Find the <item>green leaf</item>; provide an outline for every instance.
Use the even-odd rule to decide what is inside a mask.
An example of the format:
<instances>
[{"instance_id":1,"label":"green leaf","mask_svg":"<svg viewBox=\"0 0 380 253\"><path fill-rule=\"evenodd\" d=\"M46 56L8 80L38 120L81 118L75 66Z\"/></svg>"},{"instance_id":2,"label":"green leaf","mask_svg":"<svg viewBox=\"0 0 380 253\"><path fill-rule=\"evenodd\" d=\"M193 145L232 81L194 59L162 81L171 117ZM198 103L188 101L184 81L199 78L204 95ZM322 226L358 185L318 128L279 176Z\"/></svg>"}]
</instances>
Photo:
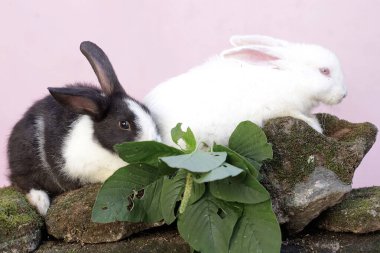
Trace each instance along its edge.
<instances>
[{"instance_id":1,"label":"green leaf","mask_svg":"<svg viewBox=\"0 0 380 253\"><path fill-rule=\"evenodd\" d=\"M196 172L201 173L210 171L220 166L226 159L227 153L223 152L204 152L198 150L190 154L180 155L175 156L163 157L160 159L164 162L169 166L173 168L181 169L185 169L192 172Z\"/></svg>"},{"instance_id":2,"label":"green leaf","mask_svg":"<svg viewBox=\"0 0 380 253\"><path fill-rule=\"evenodd\" d=\"M230 137L229 142L229 148L235 151L244 157L248 158L250 162L255 163L261 166L262 161L273 158L273 153L271 144L268 143L266 136L262 129L252 122L248 121L244 121L239 124L234 131Z\"/></svg>"},{"instance_id":3,"label":"green leaf","mask_svg":"<svg viewBox=\"0 0 380 253\"><path fill-rule=\"evenodd\" d=\"M130 211L127 211L127 216L126 220L132 222L143 222L152 223L157 222L163 219L163 216L161 210L160 200L160 196L162 191L163 183L164 178L162 177L145 187L143 195L140 199L135 197L132 201L133 201L133 206Z\"/></svg>"},{"instance_id":4,"label":"green leaf","mask_svg":"<svg viewBox=\"0 0 380 253\"><path fill-rule=\"evenodd\" d=\"M202 174L198 177L194 177L194 181L198 183L202 183L214 181L223 179L229 177L234 177L243 172L245 171L228 163L223 163L223 164L209 172Z\"/></svg>"},{"instance_id":5,"label":"green leaf","mask_svg":"<svg viewBox=\"0 0 380 253\"><path fill-rule=\"evenodd\" d=\"M120 158L130 164L135 163L145 163L150 165L157 166L160 157L170 156L183 154L183 152L173 147L168 146L162 143L157 142L153 141L143 141L139 142L125 142L121 144L116 144L114 147L115 151L119 154Z\"/></svg>"},{"instance_id":6,"label":"green leaf","mask_svg":"<svg viewBox=\"0 0 380 253\"><path fill-rule=\"evenodd\" d=\"M180 235L189 243L192 248L203 253L227 253L229 248L229 242L238 219L241 216L242 208L234 203L229 203L216 199L209 194L205 194L203 197L193 204L187 207L185 212L181 215L179 217L177 224ZM240 251L244 253L248 251Z\"/></svg>"},{"instance_id":7,"label":"green leaf","mask_svg":"<svg viewBox=\"0 0 380 253\"><path fill-rule=\"evenodd\" d=\"M272 210L271 201L269 200L259 204L245 205L243 214L237 224L231 239L230 248L230 253L240 253L244 252L257 253L267 253L271 252L276 253L281 251L281 231L275 215Z\"/></svg>"},{"instance_id":8,"label":"green leaf","mask_svg":"<svg viewBox=\"0 0 380 253\"><path fill-rule=\"evenodd\" d=\"M217 198L228 201L253 204L262 202L268 200L270 197L270 195L266 189L261 185L257 179L250 175L245 176L247 177L241 177L227 178L223 180L215 181L210 183L210 190L211 194Z\"/></svg>"},{"instance_id":9,"label":"green leaf","mask_svg":"<svg viewBox=\"0 0 380 253\"><path fill-rule=\"evenodd\" d=\"M193 185L190 198L189 199L188 205L190 205L194 203L200 199L203 195L205 192L205 188L206 188L204 183L199 184L193 181Z\"/></svg>"},{"instance_id":10,"label":"green leaf","mask_svg":"<svg viewBox=\"0 0 380 253\"><path fill-rule=\"evenodd\" d=\"M213 147L213 151L218 152L225 152L228 154L227 159L226 161L231 164L237 167L244 169L248 171L257 178L259 174L260 165L259 167L256 163L252 163L244 157L233 150L227 147L220 145L214 145Z\"/></svg>"},{"instance_id":11,"label":"green leaf","mask_svg":"<svg viewBox=\"0 0 380 253\"><path fill-rule=\"evenodd\" d=\"M187 172L184 170L180 170L175 177L171 178L165 177L163 181L160 203L162 214L166 223L166 224L170 224L177 218L174 212L176 207L177 201L179 201L184 190L186 176Z\"/></svg>"},{"instance_id":12,"label":"green leaf","mask_svg":"<svg viewBox=\"0 0 380 253\"><path fill-rule=\"evenodd\" d=\"M185 147L184 149L188 152L193 152L196 148L196 141L195 137L193 133L189 127L187 128L186 132L183 131L181 127L182 123L178 123L171 131L171 134L173 142L177 144L177 145L181 147L179 140L181 140L185 143Z\"/></svg>"},{"instance_id":13,"label":"green leaf","mask_svg":"<svg viewBox=\"0 0 380 253\"><path fill-rule=\"evenodd\" d=\"M157 168L160 174L160 175L165 176L163 175L171 177L175 175L178 171L178 169L169 167L168 165L161 160L160 159Z\"/></svg>"},{"instance_id":14,"label":"green leaf","mask_svg":"<svg viewBox=\"0 0 380 253\"><path fill-rule=\"evenodd\" d=\"M123 221L127 220L128 205L130 204L129 196L135 192L140 190L158 179L160 175L158 173L157 168L151 166L146 164L131 164L118 170L110 177L105 181L98 194L92 211L92 221L100 223L107 223L117 221Z\"/></svg>"}]
</instances>

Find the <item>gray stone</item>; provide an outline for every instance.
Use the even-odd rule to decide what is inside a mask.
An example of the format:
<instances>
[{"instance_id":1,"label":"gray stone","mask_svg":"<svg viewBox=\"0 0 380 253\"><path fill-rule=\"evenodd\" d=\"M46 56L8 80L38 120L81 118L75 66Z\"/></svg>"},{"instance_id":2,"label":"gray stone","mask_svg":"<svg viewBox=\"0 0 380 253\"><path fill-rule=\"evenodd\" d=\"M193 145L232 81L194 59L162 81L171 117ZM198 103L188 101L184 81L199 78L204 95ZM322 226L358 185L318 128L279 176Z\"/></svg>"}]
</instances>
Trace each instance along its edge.
<instances>
[{"instance_id":1,"label":"gray stone","mask_svg":"<svg viewBox=\"0 0 380 253\"><path fill-rule=\"evenodd\" d=\"M293 239L283 242L281 253L380 253L380 233L360 234L362 235L347 233L338 233L322 231L317 231L310 234L303 235L298 238Z\"/></svg>"},{"instance_id":2,"label":"gray stone","mask_svg":"<svg viewBox=\"0 0 380 253\"><path fill-rule=\"evenodd\" d=\"M355 189L339 204L325 211L318 219L317 224L320 228L325 229L330 231L343 232L363 233L367 233L380 230L380 187L368 187L370 188Z\"/></svg>"},{"instance_id":3,"label":"gray stone","mask_svg":"<svg viewBox=\"0 0 380 253\"><path fill-rule=\"evenodd\" d=\"M98 192L100 188L100 184L95 184L93 185L89 185L74 191L67 192L57 197L53 202L47 213L46 222L48 233L58 239L62 239L67 242L96 243L117 241L125 238L133 234L158 225L158 224L133 223L125 222L116 222L103 224L91 222L91 212Z\"/></svg>"},{"instance_id":4,"label":"gray stone","mask_svg":"<svg viewBox=\"0 0 380 253\"><path fill-rule=\"evenodd\" d=\"M31 252L37 248L41 239L41 231L43 224L42 218L37 213L35 209L29 204L24 195L12 187L0 188L0 252Z\"/></svg>"},{"instance_id":5,"label":"gray stone","mask_svg":"<svg viewBox=\"0 0 380 253\"><path fill-rule=\"evenodd\" d=\"M315 218L324 210L331 206L332 204L339 203L346 194L351 191L351 186L342 183L338 178L334 172L323 167L317 167L310 175L306 181L296 184L293 193L288 196L285 202L289 208L288 212L292 219L287 225L288 229L292 231L299 231L303 229L305 225Z\"/></svg>"},{"instance_id":6,"label":"gray stone","mask_svg":"<svg viewBox=\"0 0 380 253\"><path fill-rule=\"evenodd\" d=\"M376 140L377 128L370 123L353 124L328 114L318 114L317 116L324 130L324 134L318 133L302 120L286 117L269 120L263 128L269 140L273 145L274 157L270 162L265 163L262 170L264 178L263 183L270 192L273 200L273 206L280 223L285 223L290 232L296 233L300 231L323 210L340 202L343 195L349 190L355 170ZM321 190L314 187L323 182L334 189ZM301 198L307 201L300 205L296 200ZM322 180L318 182L318 177Z\"/></svg>"},{"instance_id":7,"label":"gray stone","mask_svg":"<svg viewBox=\"0 0 380 253\"><path fill-rule=\"evenodd\" d=\"M189 253L190 249L187 243L181 238L176 230L171 230L167 231L157 231L153 234L143 232L137 236L123 241L110 243L92 244L68 243L50 241L43 244L35 253L65 253L69 252L82 253L94 253L94 252L111 253L115 252L132 253Z\"/></svg>"}]
</instances>

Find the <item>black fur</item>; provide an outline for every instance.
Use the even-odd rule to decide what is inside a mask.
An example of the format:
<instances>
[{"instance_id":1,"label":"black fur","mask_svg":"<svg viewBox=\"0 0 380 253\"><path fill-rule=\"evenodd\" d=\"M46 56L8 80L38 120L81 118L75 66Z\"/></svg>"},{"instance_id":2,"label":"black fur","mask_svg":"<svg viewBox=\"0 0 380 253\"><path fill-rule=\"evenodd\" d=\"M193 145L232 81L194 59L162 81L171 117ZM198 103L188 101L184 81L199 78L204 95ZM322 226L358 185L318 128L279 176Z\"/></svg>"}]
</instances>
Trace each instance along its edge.
<instances>
[{"instance_id":1,"label":"black fur","mask_svg":"<svg viewBox=\"0 0 380 253\"><path fill-rule=\"evenodd\" d=\"M80 84L73 85L62 88L48 88L52 96L47 96L34 104L14 127L8 142L8 157L10 169L10 181L27 193L32 188L46 191L51 197L68 190L75 189L81 186L81 182L76 179L68 178L62 170L65 162L61 152L65 138L69 133L74 122L83 114L90 116L94 123L94 138L105 148L112 151L115 144L127 141L134 141L141 130L136 123L136 116L127 106L125 99L135 100L127 95L118 80L110 62L101 49L91 42L84 42L81 46L82 51L90 62L100 82L102 89ZM41 138L37 133L37 119L42 119L44 123L44 150L48 166L44 166L39 149L39 142ZM131 126L131 130L124 130L119 127L119 122L127 120ZM147 108L139 103L147 113Z\"/></svg>"},{"instance_id":2,"label":"black fur","mask_svg":"<svg viewBox=\"0 0 380 253\"><path fill-rule=\"evenodd\" d=\"M79 181L67 180L65 176L61 173L61 168L63 160L61 150L63 139L67 134L70 129L70 125L77 119L77 115L65 109L60 105L50 96L49 96L37 102L27 111L22 119L15 125L8 142L8 158L11 171L10 178L12 183L27 192L32 188L45 190L51 195L56 195L66 190L79 188ZM46 159L52 170L45 170L39 155L36 120L41 117L45 123L45 147ZM57 178L59 184L57 184L53 177ZM63 189L58 185L62 185Z\"/></svg>"}]
</instances>

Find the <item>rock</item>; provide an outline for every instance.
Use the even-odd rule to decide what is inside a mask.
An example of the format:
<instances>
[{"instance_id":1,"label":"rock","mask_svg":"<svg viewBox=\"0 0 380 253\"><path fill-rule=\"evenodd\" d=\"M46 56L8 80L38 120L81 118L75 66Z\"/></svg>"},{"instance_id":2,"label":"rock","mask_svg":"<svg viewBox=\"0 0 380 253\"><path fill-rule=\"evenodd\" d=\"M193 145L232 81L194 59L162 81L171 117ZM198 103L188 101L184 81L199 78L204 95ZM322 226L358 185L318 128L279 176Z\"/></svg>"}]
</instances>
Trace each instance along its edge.
<instances>
[{"instance_id":1,"label":"rock","mask_svg":"<svg viewBox=\"0 0 380 253\"><path fill-rule=\"evenodd\" d=\"M380 230L380 187L371 187L369 188L355 189L339 204L325 211L318 219L317 223L319 227L330 231L343 232L363 233L367 233Z\"/></svg>"},{"instance_id":2,"label":"rock","mask_svg":"<svg viewBox=\"0 0 380 253\"><path fill-rule=\"evenodd\" d=\"M91 222L91 216L92 208L98 192L100 188L100 184L94 184L72 191L64 193L56 198L49 209L46 218L46 222L48 233L58 239L63 239L67 242L96 243L118 241L140 231L156 226L158 224L131 223L127 222L118 222L103 224Z\"/></svg>"},{"instance_id":3,"label":"rock","mask_svg":"<svg viewBox=\"0 0 380 253\"><path fill-rule=\"evenodd\" d=\"M43 244L35 253L64 253L68 252L85 253L101 252L104 253L118 252L131 253L165 253L169 252L174 253L189 253L190 249L188 245L179 235L177 231L172 229L168 231L157 231L154 233L142 233L134 238L118 242L97 244L89 244L69 243L71 244L66 243L50 241Z\"/></svg>"},{"instance_id":4,"label":"rock","mask_svg":"<svg viewBox=\"0 0 380 253\"><path fill-rule=\"evenodd\" d=\"M41 239L41 231L43 224L42 218L37 213L34 208L30 205L24 195L12 187L0 188L0 252L31 252L37 248Z\"/></svg>"},{"instance_id":5,"label":"rock","mask_svg":"<svg viewBox=\"0 0 380 253\"><path fill-rule=\"evenodd\" d=\"M288 208L288 213L292 216L292 221L287 224L287 228L292 231L299 231L303 229L305 225L315 218L324 210L331 206L332 204L339 203L345 195L347 193L351 191L351 186L343 184L337 177L335 173L323 167L317 167L309 176L309 178L304 182L296 184L292 194L286 201Z\"/></svg>"},{"instance_id":6,"label":"rock","mask_svg":"<svg viewBox=\"0 0 380 253\"><path fill-rule=\"evenodd\" d=\"M362 235L347 233L338 233L322 231L315 231L315 232L308 234L303 235L298 238L285 241L282 246L281 253L380 253L380 233L360 234Z\"/></svg>"},{"instance_id":7,"label":"rock","mask_svg":"<svg viewBox=\"0 0 380 253\"><path fill-rule=\"evenodd\" d=\"M372 123L353 124L328 114L318 114L317 116L324 130L324 135L317 132L302 120L286 117L269 120L263 128L269 140L273 145L274 156L272 161L265 163L263 167L263 182L271 194L273 201L273 206L280 223L285 223L289 231L293 233L299 232L312 220L327 208L340 202L343 196L349 191L355 169L375 142L377 129Z\"/></svg>"}]
</instances>

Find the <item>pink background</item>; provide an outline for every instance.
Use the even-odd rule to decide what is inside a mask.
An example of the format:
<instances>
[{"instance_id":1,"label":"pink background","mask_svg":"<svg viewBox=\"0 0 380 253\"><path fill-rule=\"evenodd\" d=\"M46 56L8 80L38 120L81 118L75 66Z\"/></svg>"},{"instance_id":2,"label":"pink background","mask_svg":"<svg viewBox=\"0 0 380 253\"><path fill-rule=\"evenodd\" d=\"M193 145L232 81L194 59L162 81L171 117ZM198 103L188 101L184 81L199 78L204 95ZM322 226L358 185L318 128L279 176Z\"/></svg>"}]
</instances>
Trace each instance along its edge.
<instances>
[{"instance_id":1,"label":"pink background","mask_svg":"<svg viewBox=\"0 0 380 253\"><path fill-rule=\"evenodd\" d=\"M263 1L245 0L224 1L216 0L169 0L153 1L141 0L131 1L73 0L61 2L45 0L31 1L2 0L0 4L0 77L1 92L0 107L1 116L0 133L0 186L7 184L6 142L11 128L33 102L47 93L46 86L58 86L77 81L97 81L90 67L79 51L79 43L84 40L92 40L101 46L109 56L122 82L131 95L141 98L153 87L162 81L186 70L229 46L228 39L232 34L265 34L293 41L321 44L335 52L341 60L349 95L340 105L332 107L320 107L317 111L329 112L353 122L368 121L380 126L379 108L380 104L380 66L379 62L380 50L380 1L374 0L359 1L355 0L304 0ZM379 158L380 144L376 143L355 173L354 186L380 185L380 165Z\"/></svg>"}]
</instances>

